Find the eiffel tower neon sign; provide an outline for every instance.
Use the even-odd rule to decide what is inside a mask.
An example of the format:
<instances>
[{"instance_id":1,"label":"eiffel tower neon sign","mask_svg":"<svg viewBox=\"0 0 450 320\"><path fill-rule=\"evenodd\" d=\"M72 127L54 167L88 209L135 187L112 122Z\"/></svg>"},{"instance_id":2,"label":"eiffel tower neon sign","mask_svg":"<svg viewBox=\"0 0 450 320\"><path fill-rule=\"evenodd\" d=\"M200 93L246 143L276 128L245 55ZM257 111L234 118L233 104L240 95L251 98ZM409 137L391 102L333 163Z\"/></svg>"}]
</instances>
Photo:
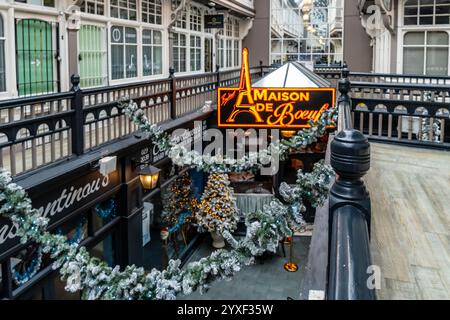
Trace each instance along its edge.
<instances>
[{"instance_id":1,"label":"eiffel tower neon sign","mask_svg":"<svg viewBox=\"0 0 450 320\"><path fill-rule=\"evenodd\" d=\"M247 47L242 50L242 62L239 86L236 88L218 88L218 126L224 128L263 128L296 129L306 128L310 126L309 121L317 121L323 112L334 105L336 92L334 88L253 88L251 85L251 77L249 65L249 53Z\"/></svg>"}]
</instances>

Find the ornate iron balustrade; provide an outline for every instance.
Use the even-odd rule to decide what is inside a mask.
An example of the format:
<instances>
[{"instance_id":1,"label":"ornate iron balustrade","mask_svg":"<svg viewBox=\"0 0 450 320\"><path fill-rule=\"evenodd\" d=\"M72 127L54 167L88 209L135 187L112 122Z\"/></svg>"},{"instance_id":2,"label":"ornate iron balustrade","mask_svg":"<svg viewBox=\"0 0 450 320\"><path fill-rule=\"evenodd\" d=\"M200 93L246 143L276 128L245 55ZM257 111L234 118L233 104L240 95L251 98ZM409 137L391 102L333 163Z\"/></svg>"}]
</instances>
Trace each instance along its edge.
<instances>
[{"instance_id":1,"label":"ornate iron balustrade","mask_svg":"<svg viewBox=\"0 0 450 320\"><path fill-rule=\"evenodd\" d=\"M216 94L218 86L233 86L239 82L239 70L209 73L185 77L175 77L172 69L170 78L166 79L89 89L79 89L79 76L72 76L72 90L69 92L0 101L0 166L10 170L14 176L28 172L40 167L69 159L73 156L80 155L133 133L139 129L118 109L118 101L123 97L128 97L134 100L143 110L152 123L159 124L198 110L208 101L216 102ZM271 69L261 65L251 69L252 79L257 80Z\"/></svg>"},{"instance_id":2,"label":"ornate iron balustrade","mask_svg":"<svg viewBox=\"0 0 450 320\"><path fill-rule=\"evenodd\" d=\"M371 139L380 141L410 144L440 148L450 148L450 87L442 85L420 84L351 82L353 125Z\"/></svg>"}]
</instances>

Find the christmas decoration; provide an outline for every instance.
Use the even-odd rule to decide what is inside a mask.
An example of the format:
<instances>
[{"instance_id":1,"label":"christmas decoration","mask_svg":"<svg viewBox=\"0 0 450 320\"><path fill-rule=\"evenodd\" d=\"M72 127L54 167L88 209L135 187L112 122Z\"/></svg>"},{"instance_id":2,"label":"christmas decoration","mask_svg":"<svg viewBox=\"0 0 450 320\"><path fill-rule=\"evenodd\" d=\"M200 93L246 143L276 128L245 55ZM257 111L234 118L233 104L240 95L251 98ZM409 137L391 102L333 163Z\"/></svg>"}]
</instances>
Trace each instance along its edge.
<instances>
[{"instance_id":1,"label":"christmas decoration","mask_svg":"<svg viewBox=\"0 0 450 320\"><path fill-rule=\"evenodd\" d=\"M320 161L315 164L312 173L304 173L301 169L297 174L297 180L295 185L291 186L285 183L286 182L281 183L279 192L283 199L290 204L294 204L299 207L301 212L305 211L304 203L307 201L311 204L314 209L321 206L325 200L329 190L332 177L334 176L334 172L330 165L325 165L323 161Z\"/></svg>"},{"instance_id":2,"label":"christmas decoration","mask_svg":"<svg viewBox=\"0 0 450 320\"><path fill-rule=\"evenodd\" d=\"M247 232L245 238L238 241L231 234L228 228L224 228L223 234L234 250L229 251L221 250L213 252L210 256L189 264L181 271L180 267L181 261L170 260L166 270L162 271L154 269L148 274L144 269L133 266L128 266L121 272L119 266L112 268L99 259L91 257L85 247L80 247L76 244L70 244L66 236L52 234L46 231L49 220L41 216L38 210L32 208L31 202L23 188L12 182L10 173L0 168L0 215L10 219L16 227L22 243L32 241L41 246L43 253L49 254L50 258L54 260L53 268L58 269L62 277L66 282L65 289L70 292L82 291L82 298L92 300L102 299L111 300L168 300L175 299L179 293L189 294L196 290L203 292L208 288L210 283L219 279L228 279L244 266L254 263L255 256L259 256L267 252L275 252L280 240L293 234L290 227L298 223L298 218L290 206L283 205L279 200L275 200L261 211L246 217ZM318 197L326 197L324 193Z\"/></svg>"},{"instance_id":3,"label":"christmas decoration","mask_svg":"<svg viewBox=\"0 0 450 320\"><path fill-rule=\"evenodd\" d=\"M26 249L26 253L21 262L20 262L14 267L12 271L14 283L19 286L24 284L33 278L41 268L42 260L42 249L38 246L31 246Z\"/></svg>"},{"instance_id":4,"label":"christmas decoration","mask_svg":"<svg viewBox=\"0 0 450 320\"><path fill-rule=\"evenodd\" d=\"M209 177L206 188L199 205L199 209L196 213L196 220L200 228L212 232L217 232L221 235L225 230L234 231L237 225L237 221L236 217L237 211L236 201L232 195L232 190L229 186L230 183L227 174L212 173Z\"/></svg>"},{"instance_id":5,"label":"christmas decoration","mask_svg":"<svg viewBox=\"0 0 450 320\"><path fill-rule=\"evenodd\" d=\"M104 203L100 203L95 206L95 209L97 213L100 217L104 219L113 218L116 216L116 211L117 207L116 203L114 199L110 199Z\"/></svg>"},{"instance_id":6,"label":"christmas decoration","mask_svg":"<svg viewBox=\"0 0 450 320\"><path fill-rule=\"evenodd\" d=\"M163 195L163 211L161 215L161 220L162 224L172 229L170 233L177 231L183 223L190 223L196 210L195 207L195 202L191 196L191 181L188 174L186 173L179 177L174 181Z\"/></svg>"},{"instance_id":7,"label":"christmas decoration","mask_svg":"<svg viewBox=\"0 0 450 320\"><path fill-rule=\"evenodd\" d=\"M232 159L218 155L215 156L203 155L196 151L189 151L179 143L181 138L172 138L160 128L154 124L150 123L143 110L134 102L126 98L122 98L119 103L119 106L123 111L140 130L148 135L148 139L154 144L158 146L161 151L168 151L169 156L175 165L182 166L196 167L198 171L223 173L255 171L271 161L273 157L278 157L283 160L286 158L290 149L301 149L317 141L325 134L328 127L334 127L337 119L337 108L332 108L325 111L321 116L317 122L309 121L310 127L300 131L293 137L287 140L276 141L271 143L268 148L257 153L250 153L238 159Z\"/></svg>"}]
</instances>

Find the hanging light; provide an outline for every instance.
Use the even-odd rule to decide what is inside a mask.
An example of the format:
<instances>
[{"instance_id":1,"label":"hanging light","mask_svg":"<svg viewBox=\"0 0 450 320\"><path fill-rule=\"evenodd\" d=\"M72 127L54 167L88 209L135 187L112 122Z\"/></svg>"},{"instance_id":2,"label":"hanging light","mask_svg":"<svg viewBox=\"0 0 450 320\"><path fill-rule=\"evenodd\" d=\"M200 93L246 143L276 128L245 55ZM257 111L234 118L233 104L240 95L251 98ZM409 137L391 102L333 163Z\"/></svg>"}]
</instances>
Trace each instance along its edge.
<instances>
[{"instance_id":1,"label":"hanging light","mask_svg":"<svg viewBox=\"0 0 450 320\"><path fill-rule=\"evenodd\" d=\"M151 190L156 188L161 170L153 166L149 165L138 171L137 174L139 175L140 179L142 185L145 190Z\"/></svg>"}]
</instances>

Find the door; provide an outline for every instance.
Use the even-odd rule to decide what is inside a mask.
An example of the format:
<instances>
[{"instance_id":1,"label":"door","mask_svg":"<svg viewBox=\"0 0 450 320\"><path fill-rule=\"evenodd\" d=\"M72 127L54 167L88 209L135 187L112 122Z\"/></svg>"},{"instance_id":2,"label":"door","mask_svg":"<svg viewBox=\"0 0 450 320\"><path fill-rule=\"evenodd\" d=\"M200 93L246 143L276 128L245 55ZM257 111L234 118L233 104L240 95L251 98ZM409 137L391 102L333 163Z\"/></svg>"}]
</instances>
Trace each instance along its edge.
<instances>
[{"instance_id":1,"label":"door","mask_svg":"<svg viewBox=\"0 0 450 320\"><path fill-rule=\"evenodd\" d=\"M79 61L80 83L81 87L84 88L106 85L107 78L106 69L107 56L106 45L106 36L105 29L98 26L88 25L84 25L80 28L79 35Z\"/></svg>"},{"instance_id":2,"label":"door","mask_svg":"<svg viewBox=\"0 0 450 320\"><path fill-rule=\"evenodd\" d=\"M57 91L57 77L56 62L57 52L55 27L51 23L35 19L21 19L16 21L16 53L17 75L17 88L20 96L28 96L38 94L51 93Z\"/></svg>"},{"instance_id":3,"label":"door","mask_svg":"<svg viewBox=\"0 0 450 320\"><path fill-rule=\"evenodd\" d=\"M213 72L213 47L212 49L213 43L211 38L205 38L205 44L204 48L205 52L204 53L204 60L205 58L204 64L205 68L205 72Z\"/></svg>"}]
</instances>

